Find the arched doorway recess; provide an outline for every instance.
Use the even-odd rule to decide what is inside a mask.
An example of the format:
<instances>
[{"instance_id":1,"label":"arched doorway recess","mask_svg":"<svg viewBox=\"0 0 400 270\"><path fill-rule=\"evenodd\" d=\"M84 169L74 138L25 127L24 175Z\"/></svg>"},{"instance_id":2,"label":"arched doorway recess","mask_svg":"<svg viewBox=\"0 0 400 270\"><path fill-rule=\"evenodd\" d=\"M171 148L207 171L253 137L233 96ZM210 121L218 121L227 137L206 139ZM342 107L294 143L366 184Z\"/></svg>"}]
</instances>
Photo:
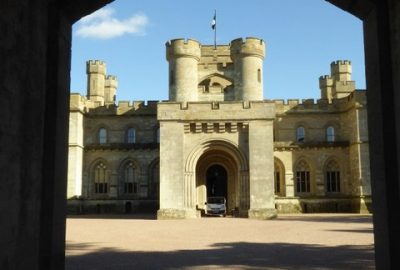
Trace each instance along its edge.
<instances>
[{"instance_id":1,"label":"arched doorway recess","mask_svg":"<svg viewBox=\"0 0 400 270\"><path fill-rule=\"evenodd\" d=\"M194 202L198 210L204 210L206 201L208 196L213 194L217 196L226 194L227 204L227 212L231 214L234 210L238 210L240 214L246 215L249 207L249 188L248 165L246 158L237 146L230 142L222 140L205 141L198 145L191 153L187 159L186 166L186 175L194 175L193 179L195 188ZM215 188L214 193L211 191L213 182ZM218 176L214 175L218 172Z\"/></svg>"}]
</instances>

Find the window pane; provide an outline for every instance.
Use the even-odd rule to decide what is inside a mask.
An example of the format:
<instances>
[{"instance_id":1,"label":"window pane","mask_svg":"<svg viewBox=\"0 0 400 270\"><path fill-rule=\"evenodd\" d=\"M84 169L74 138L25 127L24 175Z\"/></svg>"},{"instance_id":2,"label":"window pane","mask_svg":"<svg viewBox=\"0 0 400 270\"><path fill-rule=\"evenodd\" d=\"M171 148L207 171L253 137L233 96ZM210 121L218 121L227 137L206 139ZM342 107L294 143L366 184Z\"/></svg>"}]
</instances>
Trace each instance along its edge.
<instances>
[{"instance_id":1,"label":"window pane","mask_svg":"<svg viewBox=\"0 0 400 270\"><path fill-rule=\"evenodd\" d=\"M296 140L299 142L303 142L305 139L305 131L304 127L298 127L296 131Z\"/></svg>"},{"instance_id":2,"label":"window pane","mask_svg":"<svg viewBox=\"0 0 400 270\"><path fill-rule=\"evenodd\" d=\"M99 138L97 139L99 139L99 143L102 144L107 143L107 130L105 128L101 128L100 130L99 128L99 132L98 134Z\"/></svg>"},{"instance_id":3,"label":"window pane","mask_svg":"<svg viewBox=\"0 0 400 270\"><path fill-rule=\"evenodd\" d=\"M127 142L130 143L135 143L135 130L134 128L130 128L128 129L127 138Z\"/></svg>"},{"instance_id":4,"label":"window pane","mask_svg":"<svg viewBox=\"0 0 400 270\"><path fill-rule=\"evenodd\" d=\"M329 126L326 130L326 134L327 138L326 138L328 142L334 142L335 140L335 131L333 127L331 126Z\"/></svg>"}]
</instances>

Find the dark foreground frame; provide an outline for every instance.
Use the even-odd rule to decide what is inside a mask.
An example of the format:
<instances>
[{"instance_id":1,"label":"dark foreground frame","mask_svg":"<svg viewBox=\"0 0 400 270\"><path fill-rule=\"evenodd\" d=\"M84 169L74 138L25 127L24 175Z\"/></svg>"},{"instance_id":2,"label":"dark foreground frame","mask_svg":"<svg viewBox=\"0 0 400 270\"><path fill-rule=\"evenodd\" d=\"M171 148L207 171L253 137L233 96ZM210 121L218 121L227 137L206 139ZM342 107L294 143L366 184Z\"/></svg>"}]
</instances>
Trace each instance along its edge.
<instances>
[{"instance_id":1,"label":"dark foreground frame","mask_svg":"<svg viewBox=\"0 0 400 270\"><path fill-rule=\"evenodd\" d=\"M65 253L65 220L68 131L68 118L72 24L80 18L100 8L114 0L1 0L0 7L2 14L0 21L0 96L0 232L0 269L64 269ZM400 105L400 74L400 0L327 0L331 3L363 20L364 28L371 168L376 263L377 269L400 269L400 263L396 256L400 246L399 232L400 208L399 188L400 174Z\"/></svg>"}]
</instances>

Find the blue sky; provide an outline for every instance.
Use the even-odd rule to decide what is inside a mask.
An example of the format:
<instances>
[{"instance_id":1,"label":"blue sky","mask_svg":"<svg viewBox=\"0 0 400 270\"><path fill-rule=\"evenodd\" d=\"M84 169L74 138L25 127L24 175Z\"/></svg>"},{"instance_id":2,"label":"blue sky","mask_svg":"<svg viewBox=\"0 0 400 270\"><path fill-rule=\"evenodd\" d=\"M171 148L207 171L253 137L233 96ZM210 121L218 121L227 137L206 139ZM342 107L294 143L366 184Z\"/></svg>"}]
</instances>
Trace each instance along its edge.
<instances>
[{"instance_id":1,"label":"blue sky","mask_svg":"<svg viewBox=\"0 0 400 270\"><path fill-rule=\"evenodd\" d=\"M168 100L168 83L167 72L168 64L165 58L165 41L176 38L193 38L204 44L213 44L213 32L210 25L215 9L217 10L217 44L228 44L234 38L252 36L261 38L266 41L267 53L264 62L264 99L311 98L317 99L320 95L317 77L330 73L330 63L335 60L347 59L353 62L353 78L358 89L365 89L364 58L362 24L360 20L322 0L249 0L245 1L233 0L205 0L199 1L177 0L117 0L89 17L84 18L74 25L73 35L71 82L71 92L79 92L86 96L86 84L85 61L91 59L98 59L107 62L107 74L118 76L119 84L116 100Z\"/></svg>"}]
</instances>

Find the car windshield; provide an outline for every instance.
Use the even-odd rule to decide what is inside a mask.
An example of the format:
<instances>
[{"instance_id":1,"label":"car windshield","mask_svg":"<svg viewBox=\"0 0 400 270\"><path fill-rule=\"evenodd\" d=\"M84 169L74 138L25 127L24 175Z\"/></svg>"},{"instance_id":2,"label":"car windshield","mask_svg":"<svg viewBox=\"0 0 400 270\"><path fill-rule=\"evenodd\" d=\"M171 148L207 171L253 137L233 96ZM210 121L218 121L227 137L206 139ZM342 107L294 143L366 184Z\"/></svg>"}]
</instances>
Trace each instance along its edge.
<instances>
[{"instance_id":1,"label":"car windshield","mask_svg":"<svg viewBox=\"0 0 400 270\"><path fill-rule=\"evenodd\" d=\"M208 203L213 204L224 204L225 200L224 197L211 197L209 198L208 199Z\"/></svg>"}]
</instances>

